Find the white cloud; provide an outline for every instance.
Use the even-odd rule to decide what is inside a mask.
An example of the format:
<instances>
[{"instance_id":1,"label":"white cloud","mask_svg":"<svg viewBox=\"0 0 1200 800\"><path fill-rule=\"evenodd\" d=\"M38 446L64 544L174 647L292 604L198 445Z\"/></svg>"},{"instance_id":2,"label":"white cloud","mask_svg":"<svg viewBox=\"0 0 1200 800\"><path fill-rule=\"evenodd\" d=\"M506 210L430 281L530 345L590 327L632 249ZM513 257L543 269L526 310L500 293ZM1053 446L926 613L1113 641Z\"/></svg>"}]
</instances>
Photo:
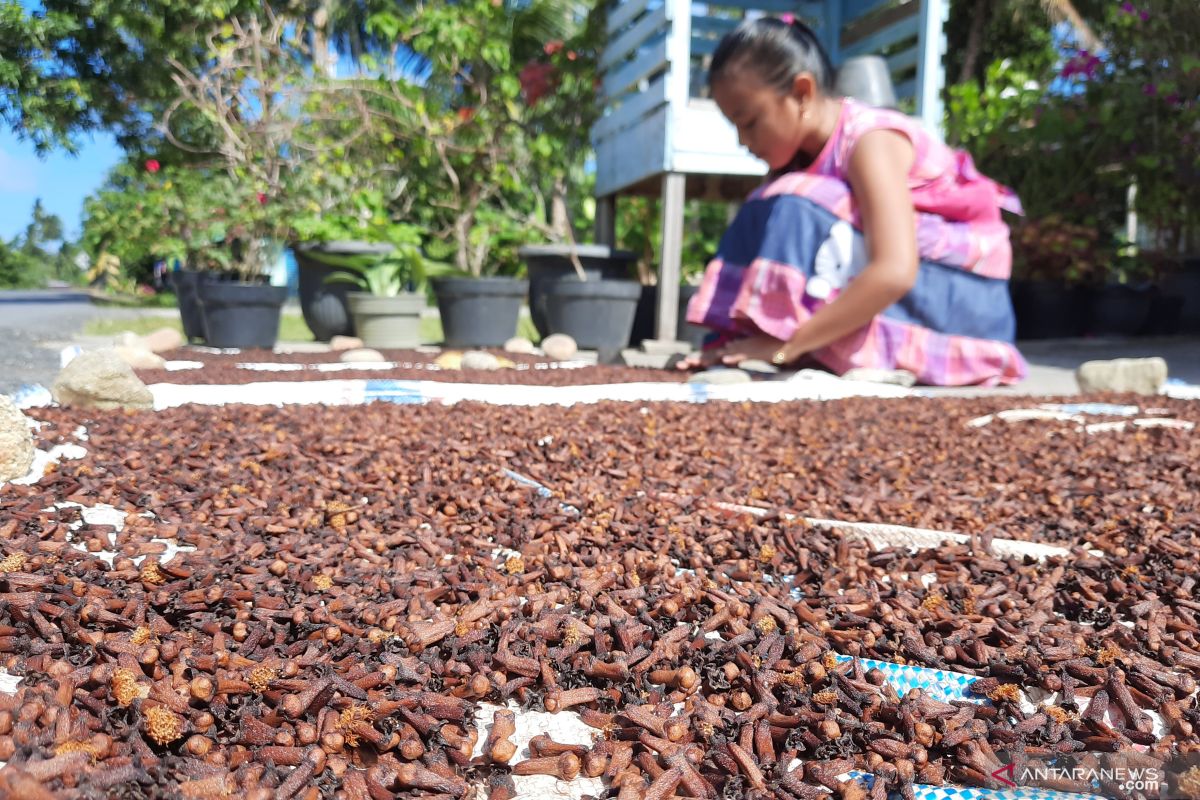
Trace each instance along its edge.
<instances>
[{"instance_id":1,"label":"white cloud","mask_svg":"<svg viewBox=\"0 0 1200 800\"><path fill-rule=\"evenodd\" d=\"M25 159L13 156L0 149L0 192L35 192L36 184L34 166Z\"/></svg>"}]
</instances>

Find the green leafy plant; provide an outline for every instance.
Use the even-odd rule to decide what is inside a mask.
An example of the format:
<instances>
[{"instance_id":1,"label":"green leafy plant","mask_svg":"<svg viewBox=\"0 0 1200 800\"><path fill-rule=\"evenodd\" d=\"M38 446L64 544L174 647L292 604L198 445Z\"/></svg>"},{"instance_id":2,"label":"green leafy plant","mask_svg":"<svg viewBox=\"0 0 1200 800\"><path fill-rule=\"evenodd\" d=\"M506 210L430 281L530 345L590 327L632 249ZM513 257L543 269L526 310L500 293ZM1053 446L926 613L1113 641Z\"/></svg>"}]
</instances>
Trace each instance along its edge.
<instances>
[{"instance_id":1,"label":"green leafy plant","mask_svg":"<svg viewBox=\"0 0 1200 800\"><path fill-rule=\"evenodd\" d=\"M327 283L350 283L375 296L395 297L407 292L423 291L428 278L455 273L449 264L427 258L421 247L420 231L412 226L394 226L390 242L394 249L386 254L338 254L313 251L309 256L340 270L325 279Z\"/></svg>"},{"instance_id":2,"label":"green leafy plant","mask_svg":"<svg viewBox=\"0 0 1200 800\"><path fill-rule=\"evenodd\" d=\"M422 81L396 80L391 63L377 62L380 79L360 82L380 146L402 152L411 181L392 203L407 202L410 212L400 217L424 225L461 273L473 275L507 274L520 268L515 252L520 244L539 239L564 240L574 236L567 223L569 212L586 208L585 198L569 190L582 175L588 151L586 138L594 110L595 46L584 47L580 37L599 28L586 25L587 6L570 0L534 0L522 4L487 0L432 0L401 11L379 11L369 18L367 29L380 38L401 44L416 54L410 67ZM531 81L532 70L541 70L542 82Z\"/></svg>"}]
</instances>

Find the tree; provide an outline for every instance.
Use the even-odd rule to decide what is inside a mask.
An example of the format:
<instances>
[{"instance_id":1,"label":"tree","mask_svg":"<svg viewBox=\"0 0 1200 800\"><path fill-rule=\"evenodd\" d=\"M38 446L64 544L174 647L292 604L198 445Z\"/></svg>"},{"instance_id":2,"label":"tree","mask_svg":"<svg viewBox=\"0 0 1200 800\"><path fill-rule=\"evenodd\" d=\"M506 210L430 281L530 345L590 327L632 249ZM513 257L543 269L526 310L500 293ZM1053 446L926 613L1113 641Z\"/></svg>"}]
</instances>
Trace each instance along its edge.
<instances>
[{"instance_id":1,"label":"tree","mask_svg":"<svg viewBox=\"0 0 1200 800\"><path fill-rule=\"evenodd\" d=\"M232 19L205 37L208 58L202 66L194 69L174 59L169 60L178 94L163 114L159 129L173 146L209 160L209 167L224 172L223 181L233 195L258 199L244 205L233 229L239 228L236 269L244 274L255 274L270 256L269 250L285 239L291 230L288 209L297 206L305 187L298 173L314 160L319 151L348 145L362 134L365 111L351 87L307 71L310 50L285 17L278 16L265 4L259 13ZM210 122L200 142L192 142L177 130L175 123L180 111ZM322 135L333 127L345 132L342 139L334 142Z\"/></svg>"},{"instance_id":2,"label":"tree","mask_svg":"<svg viewBox=\"0 0 1200 800\"><path fill-rule=\"evenodd\" d=\"M13 287L32 287L44 285L48 276L69 280L78 276L71 261L74 251L73 245L63 240L63 227L60 218L46 211L40 199L35 200L30 222L23 233L7 243L0 241L0 286Z\"/></svg>"},{"instance_id":3,"label":"tree","mask_svg":"<svg viewBox=\"0 0 1200 800\"><path fill-rule=\"evenodd\" d=\"M203 34L228 17L257 8L260 4L242 0L43 0L39 8L28 8L18 0L0 0L0 117L20 136L31 140L40 152L59 146L73 151L78 134L103 129L112 131L121 145L138 151L152 135L156 113L173 95L171 76L165 65L171 60L194 67L204 59Z\"/></svg>"},{"instance_id":4,"label":"tree","mask_svg":"<svg viewBox=\"0 0 1200 800\"><path fill-rule=\"evenodd\" d=\"M480 275L515 266L515 247L531 238L570 234L565 228L568 178L581 177L595 100L595 50L573 45L589 27L586 6L570 0L532 0L522 4L478 0L430 0L405 13L389 11L372 15L368 26L375 36L394 43L383 65L390 68L399 53L413 52L419 60L419 85L383 70L380 80L362 82L379 137L404 153L411 180L409 196L417 216L448 249L447 255L462 272Z\"/></svg>"},{"instance_id":5,"label":"tree","mask_svg":"<svg viewBox=\"0 0 1200 800\"><path fill-rule=\"evenodd\" d=\"M1105 0L952 0L947 27L947 45L946 63L949 79L954 83L962 83L968 80L983 80L989 65L1002 58L1015 57L1028 64L1032 58L1039 60L1048 66L1054 62L1056 55L1052 27L1060 23L1069 23L1081 47L1094 50L1100 41L1093 28L1104 15Z\"/></svg>"}]
</instances>

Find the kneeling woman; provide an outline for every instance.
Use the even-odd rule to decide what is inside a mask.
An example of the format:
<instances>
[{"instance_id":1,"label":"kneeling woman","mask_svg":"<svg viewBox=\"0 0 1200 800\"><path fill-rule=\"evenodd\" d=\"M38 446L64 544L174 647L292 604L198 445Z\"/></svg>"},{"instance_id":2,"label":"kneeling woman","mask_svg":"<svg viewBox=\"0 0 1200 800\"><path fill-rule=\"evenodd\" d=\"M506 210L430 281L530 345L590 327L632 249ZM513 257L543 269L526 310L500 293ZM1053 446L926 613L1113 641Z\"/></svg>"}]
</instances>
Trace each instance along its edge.
<instances>
[{"instance_id":1,"label":"kneeling woman","mask_svg":"<svg viewBox=\"0 0 1200 800\"><path fill-rule=\"evenodd\" d=\"M709 71L712 94L723 114L737 127L741 143L770 166L768 180L747 200L724 237L687 312L688 321L715 329L720 335L700 356L681 363L682 369L761 358L782 366L813 361L840 374L857 367L909 370L927 385L995 385L1016 383L1026 375L1025 363L1012 343L1015 325L1007 284L1011 266L1011 248L1001 209L1020 212L1014 195L979 173L967 154L952 150L903 113L872 108L831 95L832 67L811 30L799 22L760 19L744 23L720 43Z\"/></svg>"}]
</instances>

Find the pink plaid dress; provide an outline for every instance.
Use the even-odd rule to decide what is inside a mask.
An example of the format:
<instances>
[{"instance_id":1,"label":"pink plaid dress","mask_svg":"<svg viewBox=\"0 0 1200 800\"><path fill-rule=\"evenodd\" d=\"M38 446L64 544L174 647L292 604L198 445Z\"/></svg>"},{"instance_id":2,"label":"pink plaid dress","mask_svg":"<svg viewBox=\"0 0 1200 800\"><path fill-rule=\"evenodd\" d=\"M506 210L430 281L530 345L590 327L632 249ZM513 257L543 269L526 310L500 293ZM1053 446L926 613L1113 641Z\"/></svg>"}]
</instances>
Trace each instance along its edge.
<instances>
[{"instance_id":1,"label":"pink plaid dress","mask_svg":"<svg viewBox=\"0 0 1200 800\"><path fill-rule=\"evenodd\" d=\"M948 148L913 119L894 111L870 108L846 98L834 134L814 162L805 169L774 175L749 197L723 239L717 256L708 266L700 288L688 307L688 321L710 327L728 337L764 333L786 341L821 306L831 301L868 262L857 208L847 177L850 157L859 138L873 129L897 130L913 143L915 157L908 184L917 214L916 236L921 263L917 283L908 294L861 329L809 355L839 375L855 367L906 369L926 385L994 385L1015 383L1024 378L1027 366L1012 343L1015 325L1007 287L1011 264L1009 233L1000 209L1021 213L1016 196L978 172L968 154Z\"/></svg>"}]
</instances>

